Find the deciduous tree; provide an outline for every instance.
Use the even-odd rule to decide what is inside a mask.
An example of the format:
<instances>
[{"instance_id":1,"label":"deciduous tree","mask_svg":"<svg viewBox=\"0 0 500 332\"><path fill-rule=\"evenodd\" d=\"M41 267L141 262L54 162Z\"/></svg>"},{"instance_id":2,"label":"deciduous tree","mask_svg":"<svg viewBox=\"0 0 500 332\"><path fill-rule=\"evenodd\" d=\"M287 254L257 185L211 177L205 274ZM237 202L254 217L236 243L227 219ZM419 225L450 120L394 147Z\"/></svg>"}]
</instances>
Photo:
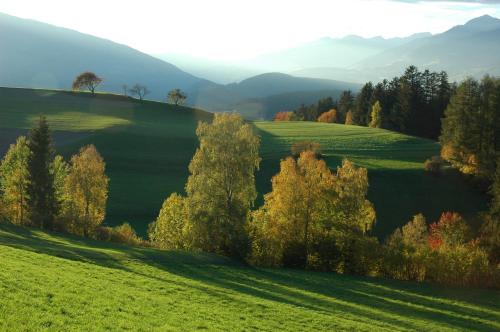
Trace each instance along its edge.
<instances>
[{"instance_id":1,"label":"deciduous tree","mask_svg":"<svg viewBox=\"0 0 500 332\"><path fill-rule=\"evenodd\" d=\"M131 95L136 96L138 97L140 101L142 101L146 95L150 93L150 92L146 86L136 83L129 91L131 94Z\"/></svg>"},{"instance_id":2,"label":"deciduous tree","mask_svg":"<svg viewBox=\"0 0 500 332\"><path fill-rule=\"evenodd\" d=\"M318 117L317 121L320 122L329 123L333 123L337 122L338 118L337 110L336 109L332 109L328 111L323 113Z\"/></svg>"},{"instance_id":3,"label":"deciduous tree","mask_svg":"<svg viewBox=\"0 0 500 332\"><path fill-rule=\"evenodd\" d=\"M105 211L108 194L108 178L105 174L105 164L101 156L92 144L81 149L79 153L71 158L69 173L66 178L64 187L65 191L64 212L64 217L69 224L69 229L73 232L80 235L88 236L93 233L96 227L103 222L105 215Z\"/></svg>"},{"instance_id":4,"label":"deciduous tree","mask_svg":"<svg viewBox=\"0 0 500 332\"><path fill-rule=\"evenodd\" d=\"M2 205L1 212L6 220L14 224L29 224L30 220L28 203L29 195L28 187L30 183L30 174L28 166L30 151L26 137L20 135L15 144L11 145L0 165L0 204Z\"/></svg>"},{"instance_id":5,"label":"deciduous tree","mask_svg":"<svg viewBox=\"0 0 500 332\"><path fill-rule=\"evenodd\" d=\"M353 125L354 123L353 116L353 112L350 110L349 110L346 115L345 125Z\"/></svg>"},{"instance_id":6,"label":"deciduous tree","mask_svg":"<svg viewBox=\"0 0 500 332\"><path fill-rule=\"evenodd\" d=\"M83 88L89 90L94 96L96 88L101 84L103 80L94 73L92 72L85 72L75 77L77 78L73 81L72 88L74 90L79 90Z\"/></svg>"},{"instance_id":7,"label":"deciduous tree","mask_svg":"<svg viewBox=\"0 0 500 332\"><path fill-rule=\"evenodd\" d=\"M174 193L165 200L158 216L155 222L151 223L148 229L148 235L152 243L161 248L170 249L179 249L188 248L189 240L187 239L189 227L188 218L187 202L186 198Z\"/></svg>"},{"instance_id":8,"label":"deciduous tree","mask_svg":"<svg viewBox=\"0 0 500 332\"><path fill-rule=\"evenodd\" d=\"M51 164L50 169L51 175L53 179L55 202L57 207L56 211L60 212L63 205L64 199L64 184L67 176L69 172L69 167L68 162L64 161L63 156L57 155Z\"/></svg>"},{"instance_id":9,"label":"deciduous tree","mask_svg":"<svg viewBox=\"0 0 500 332\"><path fill-rule=\"evenodd\" d=\"M354 237L362 235L371 228L375 219L375 212L370 202L366 200L367 182L366 170L356 168L347 159L334 175L323 160L316 159L315 154L309 151L301 152L299 159L287 158L281 162L280 171L272 180L272 191L264 196L264 206L253 214L251 229L253 240L252 261L273 265L287 265L300 266L309 265L311 257L325 257L326 253L315 251L310 243L322 244L318 247L328 247L339 248L345 243L352 248Z\"/></svg>"},{"instance_id":10,"label":"deciduous tree","mask_svg":"<svg viewBox=\"0 0 500 332\"><path fill-rule=\"evenodd\" d=\"M260 160L258 153L260 141L249 124L244 123L243 119L237 114L216 114L211 124L201 122L196 131L200 144L189 166L190 175L186 187L188 198L188 206L191 238L194 246L206 251L223 253L231 256L244 257L247 249L247 238L245 228L246 217L256 197L255 178L254 172L258 168Z\"/></svg>"},{"instance_id":11,"label":"deciduous tree","mask_svg":"<svg viewBox=\"0 0 500 332\"><path fill-rule=\"evenodd\" d=\"M184 103L187 98L187 95L179 89L173 89L175 90L171 90L168 94L167 100L171 103L176 105L176 106Z\"/></svg>"},{"instance_id":12,"label":"deciduous tree","mask_svg":"<svg viewBox=\"0 0 500 332\"><path fill-rule=\"evenodd\" d=\"M369 126L373 128L381 128L382 124L382 108L379 101L376 101L372 107L371 116L371 120Z\"/></svg>"}]
</instances>

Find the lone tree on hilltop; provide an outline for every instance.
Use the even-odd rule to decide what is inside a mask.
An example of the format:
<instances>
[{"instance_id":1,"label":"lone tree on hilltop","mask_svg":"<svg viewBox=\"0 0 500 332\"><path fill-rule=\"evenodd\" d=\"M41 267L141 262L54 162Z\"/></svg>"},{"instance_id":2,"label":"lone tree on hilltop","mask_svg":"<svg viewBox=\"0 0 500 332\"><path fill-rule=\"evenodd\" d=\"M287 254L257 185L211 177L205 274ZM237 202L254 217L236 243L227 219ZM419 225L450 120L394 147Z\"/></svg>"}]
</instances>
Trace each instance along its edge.
<instances>
[{"instance_id":1,"label":"lone tree on hilltop","mask_svg":"<svg viewBox=\"0 0 500 332\"><path fill-rule=\"evenodd\" d=\"M168 99L167 97L168 102L177 105L175 106L182 105L187 98L187 95L179 89L173 89L175 90L171 90L168 94Z\"/></svg>"},{"instance_id":2,"label":"lone tree on hilltop","mask_svg":"<svg viewBox=\"0 0 500 332\"><path fill-rule=\"evenodd\" d=\"M88 89L93 95L95 94L95 90L97 86L101 84L103 80L94 73L92 72L85 72L75 77L77 78L73 81L72 88L74 90L80 90L83 88Z\"/></svg>"},{"instance_id":3,"label":"lone tree on hilltop","mask_svg":"<svg viewBox=\"0 0 500 332\"><path fill-rule=\"evenodd\" d=\"M150 93L150 92L146 86L141 85L137 83L137 84L134 85L129 91L131 94L136 96L142 101L146 95Z\"/></svg>"}]
</instances>

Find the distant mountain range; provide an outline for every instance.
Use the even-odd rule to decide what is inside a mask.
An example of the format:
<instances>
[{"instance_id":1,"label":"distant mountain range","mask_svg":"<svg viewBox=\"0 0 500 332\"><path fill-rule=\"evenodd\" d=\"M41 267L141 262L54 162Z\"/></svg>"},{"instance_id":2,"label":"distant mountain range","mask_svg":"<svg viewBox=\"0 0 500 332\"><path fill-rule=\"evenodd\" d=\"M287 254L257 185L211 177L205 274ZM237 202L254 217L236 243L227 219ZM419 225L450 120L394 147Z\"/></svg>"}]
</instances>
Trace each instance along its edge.
<instances>
[{"instance_id":1,"label":"distant mountain range","mask_svg":"<svg viewBox=\"0 0 500 332\"><path fill-rule=\"evenodd\" d=\"M500 75L500 20L489 16L482 16L440 34L420 33L404 38L363 38L355 35L337 39L325 38L290 49L265 55L243 62L219 62L179 56L151 56L124 45L71 30L33 21L0 14L0 86L63 89L69 89L76 74L89 70L105 78L100 90L122 94L124 84L131 86L136 83L146 85L151 92L147 99L164 100L168 91L174 88L180 88L188 94L188 104L211 111L239 111L251 118L271 118L275 112L296 108L301 104L312 103L316 97L336 96L346 89L357 91L361 84L370 80L375 82L401 74L408 65L416 65L421 69L446 70L452 80L458 80L470 75L479 77L485 74ZM161 59L170 59L175 65Z\"/></svg>"},{"instance_id":2,"label":"distant mountain range","mask_svg":"<svg viewBox=\"0 0 500 332\"><path fill-rule=\"evenodd\" d=\"M93 71L104 79L104 83L98 88L103 91L122 93L124 83L130 87L136 83L146 85L151 92L146 98L157 100L164 100L169 90L179 88L187 92L189 105L203 108L210 111L240 111L254 117L251 110L246 108L248 98L255 102L262 98L267 98L273 95L294 94L295 106L310 101L310 91L331 91L332 94L345 89L357 89L359 85L332 80L304 78L276 73L270 73L250 78L238 83L223 85L190 74L169 63L138 51L130 47L68 29L52 26L47 24L0 14L0 86L60 89L70 89L74 77L85 70ZM282 109L270 109L266 105L258 112L268 117Z\"/></svg>"},{"instance_id":3,"label":"distant mountain range","mask_svg":"<svg viewBox=\"0 0 500 332\"><path fill-rule=\"evenodd\" d=\"M123 83L131 86L136 83L147 85L151 91L150 97L156 99L165 98L167 91L177 87L187 90L191 90L193 86L208 82L182 71L176 67L170 64L126 46L70 30L38 22L0 14L0 85L15 87L70 89L73 79L80 73L88 70L93 71L104 79L101 89L113 92L121 92Z\"/></svg>"},{"instance_id":4,"label":"distant mountain range","mask_svg":"<svg viewBox=\"0 0 500 332\"><path fill-rule=\"evenodd\" d=\"M445 69L453 80L460 80L467 76L481 77L485 74L500 75L500 19L486 15L471 20L463 25L457 26L443 33L429 37L418 39L397 47L389 49L367 58L352 66L353 70L360 72L369 72L372 80L380 80L381 78L392 77L401 73L401 69L413 64L422 69L429 69L439 71Z\"/></svg>"},{"instance_id":5,"label":"distant mountain range","mask_svg":"<svg viewBox=\"0 0 500 332\"><path fill-rule=\"evenodd\" d=\"M423 70L447 71L452 80L460 80L468 76L479 78L485 74L500 75L500 19L486 15L471 20L463 25L456 26L445 32L433 35L427 32L414 34L408 37L385 39L381 37L369 38L350 36L335 39L327 37L286 50L263 55L251 60L242 61L238 63L233 61L228 67L216 62L194 61L179 61L187 72L196 67L196 72L203 77L226 83L260 73L278 71L301 77L308 77L364 83L368 81L378 81L400 75L408 65L415 65ZM177 60L172 57L172 62L177 64Z\"/></svg>"}]
</instances>

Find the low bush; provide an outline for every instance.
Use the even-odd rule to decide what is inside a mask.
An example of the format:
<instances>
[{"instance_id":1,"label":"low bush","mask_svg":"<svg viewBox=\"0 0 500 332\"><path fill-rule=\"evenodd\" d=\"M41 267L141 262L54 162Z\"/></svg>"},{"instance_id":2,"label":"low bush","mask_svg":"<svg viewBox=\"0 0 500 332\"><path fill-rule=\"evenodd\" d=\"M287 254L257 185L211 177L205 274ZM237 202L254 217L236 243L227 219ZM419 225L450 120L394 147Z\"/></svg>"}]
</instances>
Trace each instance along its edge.
<instances>
[{"instance_id":1,"label":"low bush","mask_svg":"<svg viewBox=\"0 0 500 332\"><path fill-rule=\"evenodd\" d=\"M434 156L424 162L424 170L432 174L437 175L441 174L444 164L444 160L439 156Z\"/></svg>"},{"instance_id":2,"label":"low bush","mask_svg":"<svg viewBox=\"0 0 500 332\"><path fill-rule=\"evenodd\" d=\"M291 151L292 155L296 158L298 158L302 152L309 151L313 152L315 157L317 158L321 157L321 148L319 143L311 141L301 141L294 143L291 147Z\"/></svg>"},{"instance_id":3,"label":"low bush","mask_svg":"<svg viewBox=\"0 0 500 332\"><path fill-rule=\"evenodd\" d=\"M145 242L139 237L138 237L135 231L129 223L125 223L118 226L113 227L101 226L97 228L94 233L94 237L98 240L103 241L118 243L130 245L141 245Z\"/></svg>"}]
</instances>

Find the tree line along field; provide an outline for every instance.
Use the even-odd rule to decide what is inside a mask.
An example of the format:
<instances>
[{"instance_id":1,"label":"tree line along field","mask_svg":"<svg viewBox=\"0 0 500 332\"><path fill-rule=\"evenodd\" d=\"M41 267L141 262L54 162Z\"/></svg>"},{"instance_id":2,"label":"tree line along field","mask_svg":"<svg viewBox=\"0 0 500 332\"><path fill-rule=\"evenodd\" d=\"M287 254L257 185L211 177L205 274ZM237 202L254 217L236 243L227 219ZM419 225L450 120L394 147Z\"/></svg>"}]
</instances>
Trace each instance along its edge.
<instances>
[{"instance_id":1,"label":"tree line along field","mask_svg":"<svg viewBox=\"0 0 500 332\"><path fill-rule=\"evenodd\" d=\"M249 267L217 255L123 246L10 225L0 225L0 254L2 267L0 273L0 330L127 330L145 331L162 330L219 330L310 331L354 330L358 331L391 330L452 331L463 330L494 331L500 329L500 294L497 290L455 289L429 285L326 273L285 269L265 269Z\"/></svg>"},{"instance_id":2,"label":"tree line along field","mask_svg":"<svg viewBox=\"0 0 500 332\"><path fill-rule=\"evenodd\" d=\"M107 165L107 174L111 179L106 224L115 225L126 221L131 223L140 235L145 235L147 224L155 219L163 201L172 191L182 192L188 173L187 166L198 144L195 132L198 121L208 121L212 118L209 113L189 108L148 101L140 102L134 99L116 95L79 93L62 91L0 88L0 153L4 153L8 144L14 142L16 136L32 126L40 113L46 115L54 135L59 152L68 157L85 144L94 144L102 155ZM360 166L368 168L370 184L369 198L375 205L377 213L377 223L373 232L380 237L384 237L409 220L412 215L422 211L431 221L437 219L441 212L451 210L470 216L486 208L487 198L455 172L450 171L438 177L424 173L423 162L428 158L439 153L439 145L432 141L374 128L303 122L254 122L255 127L262 140L260 153L263 159L257 177L257 187L260 194L270 191L270 179L279 170L279 160L290 154L290 147L294 142L307 140L319 142L324 157L330 167L334 168L340 165L342 158L347 157ZM261 205L262 199L260 195L257 204Z\"/></svg>"}]
</instances>

